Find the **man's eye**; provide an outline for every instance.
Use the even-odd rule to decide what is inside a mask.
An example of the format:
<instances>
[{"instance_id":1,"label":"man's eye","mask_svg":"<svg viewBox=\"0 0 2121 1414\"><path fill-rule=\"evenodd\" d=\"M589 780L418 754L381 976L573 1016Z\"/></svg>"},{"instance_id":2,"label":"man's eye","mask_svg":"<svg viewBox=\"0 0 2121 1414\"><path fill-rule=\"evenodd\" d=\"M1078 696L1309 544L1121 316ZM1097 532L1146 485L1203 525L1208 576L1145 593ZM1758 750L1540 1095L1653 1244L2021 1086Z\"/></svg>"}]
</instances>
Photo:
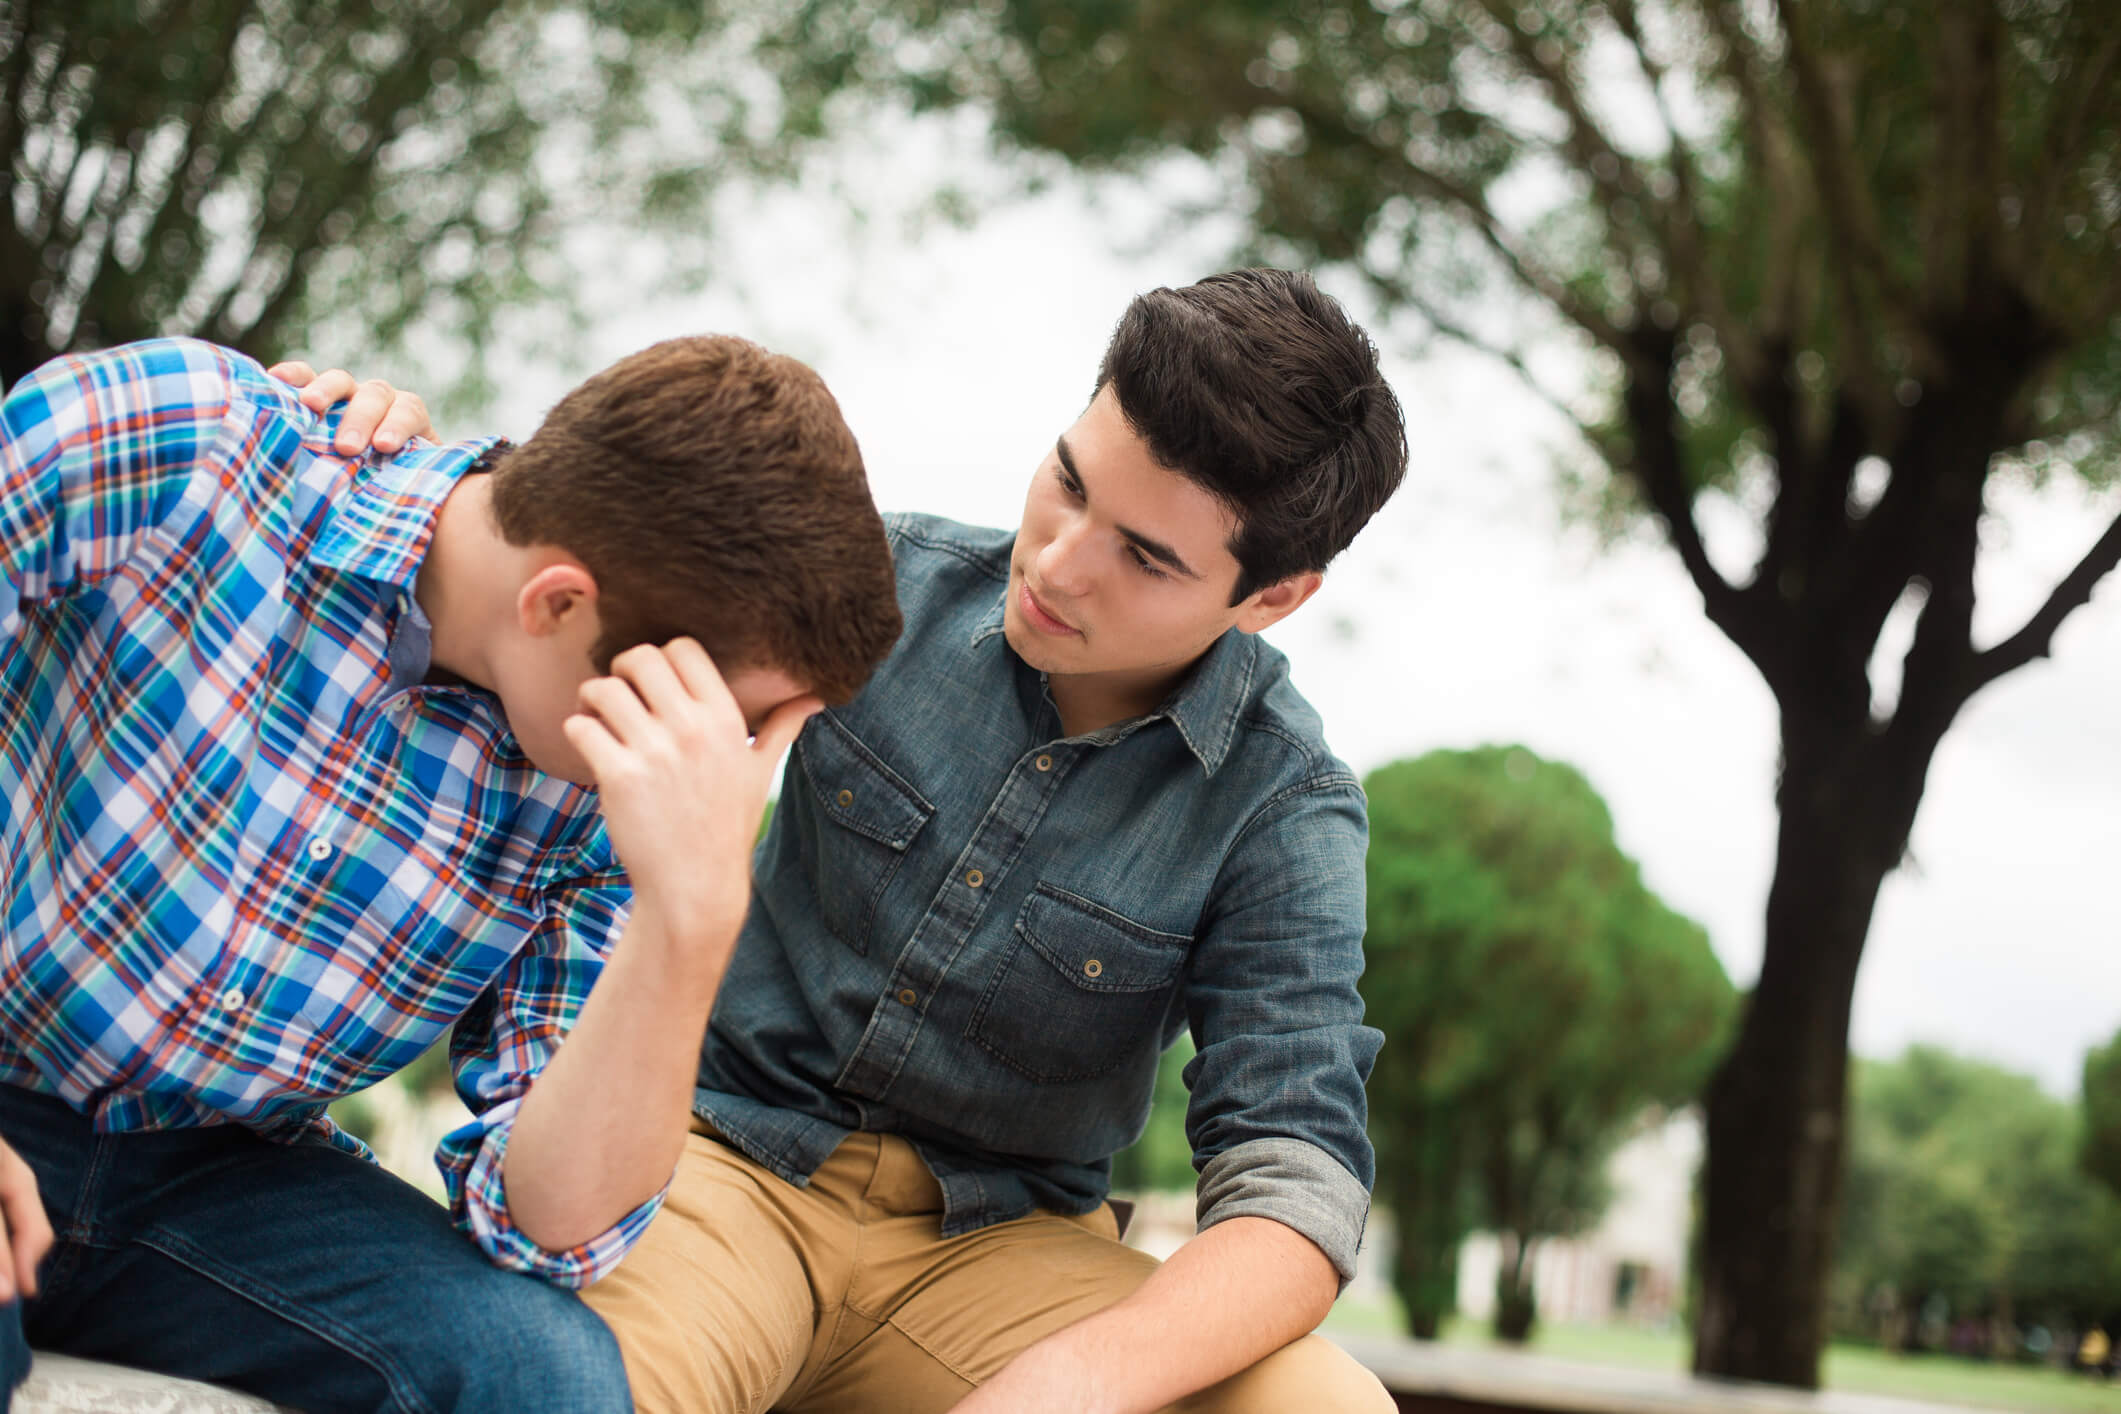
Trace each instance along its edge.
<instances>
[{"instance_id":1,"label":"man's eye","mask_svg":"<svg viewBox=\"0 0 2121 1414\"><path fill-rule=\"evenodd\" d=\"M1072 498L1081 499L1081 490L1079 484L1064 468L1056 467L1055 476L1062 490Z\"/></svg>"},{"instance_id":2,"label":"man's eye","mask_svg":"<svg viewBox=\"0 0 2121 1414\"><path fill-rule=\"evenodd\" d=\"M1166 572L1154 564L1139 547L1130 544L1127 548L1130 555L1140 570L1147 574L1157 578L1166 578Z\"/></svg>"}]
</instances>

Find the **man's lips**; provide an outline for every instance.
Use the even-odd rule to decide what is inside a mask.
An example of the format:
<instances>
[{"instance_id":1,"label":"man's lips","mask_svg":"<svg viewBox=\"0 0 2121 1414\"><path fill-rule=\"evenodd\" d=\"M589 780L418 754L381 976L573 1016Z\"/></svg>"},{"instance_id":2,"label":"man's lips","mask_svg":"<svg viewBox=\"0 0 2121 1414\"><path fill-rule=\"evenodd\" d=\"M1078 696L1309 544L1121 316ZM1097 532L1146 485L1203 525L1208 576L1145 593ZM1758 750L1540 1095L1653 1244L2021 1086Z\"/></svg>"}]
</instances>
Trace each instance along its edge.
<instances>
[{"instance_id":1,"label":"man's lips","mask_svg":"<svg viewBox=\"0 0 2121 1414\"><path fill-rule=\"evenodd\" d=\"M1046 609L1026 583L1020 586L1019 594L1020 608L1025 618L1036 628L1048 634L1066 636L1079 635L1079 630Z\"/></svg>"}]
</instances>

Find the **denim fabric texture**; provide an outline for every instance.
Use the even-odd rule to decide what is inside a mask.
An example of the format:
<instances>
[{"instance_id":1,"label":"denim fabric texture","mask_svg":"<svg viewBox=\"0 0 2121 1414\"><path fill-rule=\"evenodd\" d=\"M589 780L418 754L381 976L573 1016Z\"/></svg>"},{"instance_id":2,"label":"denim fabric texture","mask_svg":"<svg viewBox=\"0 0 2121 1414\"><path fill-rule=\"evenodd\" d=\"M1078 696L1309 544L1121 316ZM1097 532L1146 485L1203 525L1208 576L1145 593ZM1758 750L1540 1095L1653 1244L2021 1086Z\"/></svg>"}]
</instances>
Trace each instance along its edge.
<instances>
[{"instance_id":1,"label":"denim fabric texture","mask_svg":"<svg viewBox=\"0 0 2121 1414\"><path fill-rule=\"evenodd\" d=\"M1105 1199L1111 1157L1142 1131L1160 1052L1191 1028L1187 1130L1202 1171L1201 1226L1244 1214L1274 1217L1314 1239L1346 1278L1352 1271L1373 1177L1363 1086L1383 1037L1361 1021L1366 805L1356 777L1326 749L1318 716L1289 683L1284 657L1252 635L1227 633L1156 713L1078 737L1065 736L1044 678L1009 649L1002 622L1012 535L928 517L889 517L906 630L895 651L856 700L813 718L793 750L774 817L755 859L756 897L704 1044L696 1111L740 1149L785 1178L801 1183L854 1129L908 1137L942 1185L945 1236L1044 1210L1081 1214Z\"/></svg>"},{"instance_id":2,"label":"denim fabric texture","mask_svg":"<svg viewBox=\"0 0 2121 1414\"><path fill-rule=\"evenodd\" d=\"M8 1408L13 1390L27 1377L31 1359L22 1325L22 1310L19 1302L0 1306L0 1414Z\"/></svg>"},{"instance_id":3,"label":"denim fabric texture","mask_svg":"<svg viewBox=\"0 0 2121 1414\"><path fill-rule=\"evenodd\" d=\"M28 1372L24 1344L227 1385L315 1414L346 1410L438 1414L452 1410L527 1410L622 1414L632 1406L617 1343L571 1290L493 1265L452 1227L447 1210L386 1172L313 1134L289 1144L271 1142L237 1125L103 1134L62 1100L0 1084L0 1132L34 1170L57 1240L41 1271L37 1297L0 1310L0 1388Z\"/></svg>"}]
</instances>

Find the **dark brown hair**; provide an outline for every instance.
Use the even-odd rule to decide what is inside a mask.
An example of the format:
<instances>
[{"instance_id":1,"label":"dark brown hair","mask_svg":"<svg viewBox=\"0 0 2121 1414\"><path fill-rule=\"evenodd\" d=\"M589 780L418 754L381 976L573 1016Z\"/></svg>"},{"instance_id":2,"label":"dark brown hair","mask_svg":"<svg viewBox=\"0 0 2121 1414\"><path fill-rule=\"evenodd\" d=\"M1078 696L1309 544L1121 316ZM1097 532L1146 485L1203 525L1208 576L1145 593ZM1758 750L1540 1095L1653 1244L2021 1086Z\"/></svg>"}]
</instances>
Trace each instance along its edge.
<instances>
[{"instance_id":1,"label":"dark brown hair","mask_svg":"<svg viewBox=\"0 0 2121 1414\"><path fill-rule=\"evenodd\" d=\"M886 534L870 495L858 446L821 378L806 365L736 337L702 336L668 340L623 360L568 392L527 442L502 454L495 467L491 502L499 531L513 545L554 545L579 558L597 582L601 637L592 656L600 673L624 649L687 635L697 638L725 672L747 667L778 667L832 702L852 697L892 646L902 626Z\"/></svg>"},{"instance_id":2,"label":"dark brown hair","mask_svg":"<svg viewBox=\"0 0 2121 1414\"><path fill-rule=\"evenodd\" d=\"M1231 509L1239 524L1230 548L1241 566L1231 603L1301 571L1323 570L1392 494L1402 480L1408 456L1401 406L1380 372L1377 350L1363 330L1307 274L1254 268L1214 276L1182 289L1157 289L1134 299L1115 330L1098 373L1097 390L1112 385L1124 415L1159 462L1198 483Z\"/></svg>"}]
</instances>

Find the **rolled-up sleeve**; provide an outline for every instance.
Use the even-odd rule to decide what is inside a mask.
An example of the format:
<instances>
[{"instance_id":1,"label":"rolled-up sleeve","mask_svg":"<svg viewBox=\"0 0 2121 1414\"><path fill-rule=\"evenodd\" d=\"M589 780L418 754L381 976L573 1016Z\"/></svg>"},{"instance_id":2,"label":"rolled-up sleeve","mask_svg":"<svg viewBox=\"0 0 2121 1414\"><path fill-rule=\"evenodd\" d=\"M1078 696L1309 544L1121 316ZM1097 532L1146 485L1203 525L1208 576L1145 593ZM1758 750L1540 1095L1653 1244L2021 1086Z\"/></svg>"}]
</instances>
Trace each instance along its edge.
<instances>
[{"instance_id":1,"label":"rolled-up sleeve","mask_svg":"<svg viewBox=\"0 0 2121 1414\"><path fill-rule=\"evenodd\" d=\"M1358 782L1339 773L1293 787L1265 804L1229 853L1198 937L1188 983L1189 1018L1198 1050L1184 1072L1190 1095L1186 1128L1200 1175L1196 1201L1200 1229L1239 1216L1271 1217L1311 1239L1333 1263L1344 1287L1353 1274L1375 1176L1364 1087L1384 1037L1362 1023L1363 1005L1357 989L1363 958L1366 810Z\"/></svg>"},{"instance_id":2,"label":"rolled-up sleeve","mask_svg":"<svg viewBox=\"0 0 2121 1414\"><path fill-rule=\"evenodd\" d=\"M545 914L526 947L458 1024L451 1048L457 1091L476 1117L444 1138L436 1154L454 1221L497 1265L570 1287L587 1286L612 1270L640 1237L664 1200L661 1191L590 1241L563 1250L544 1248L525 1235L510 1217L502 1170L514 1119L535 1078L550 1061L577 1015L623 926L632 896L622 873L613 865L588 875L573 877L545 890ZM597 852L609 864L608 846Z\"/></svg>"}]
</instances>

